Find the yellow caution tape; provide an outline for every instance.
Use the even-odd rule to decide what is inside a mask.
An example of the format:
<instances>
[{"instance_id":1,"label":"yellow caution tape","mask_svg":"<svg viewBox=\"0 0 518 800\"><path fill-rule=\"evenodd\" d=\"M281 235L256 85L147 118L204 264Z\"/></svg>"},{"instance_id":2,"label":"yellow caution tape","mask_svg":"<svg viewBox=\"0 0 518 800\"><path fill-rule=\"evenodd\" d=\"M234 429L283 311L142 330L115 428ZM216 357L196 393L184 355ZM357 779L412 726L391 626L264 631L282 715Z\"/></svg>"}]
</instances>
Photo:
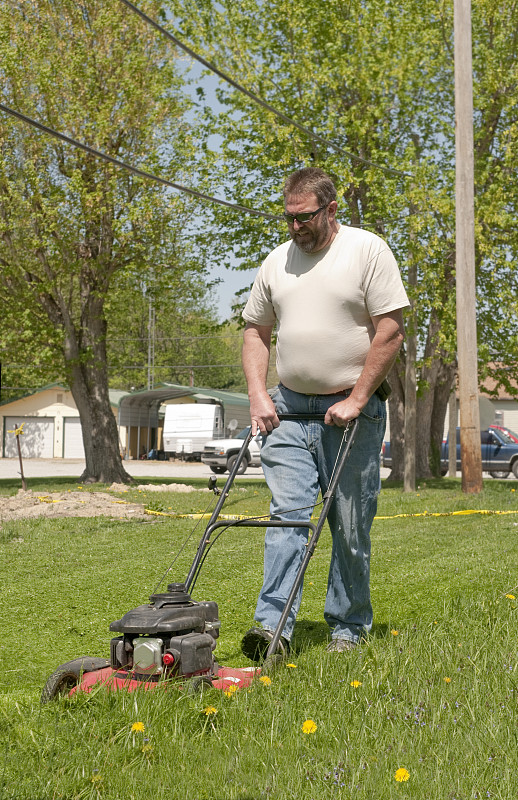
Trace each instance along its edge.
<instances>
[{"instance_id":1,"label":"yellow caution tape","mask_svg":"<svg viewBox=\"0 0 518 800\"><path fill-rule=\"evenodd\" d=\"M374 520L386 520L402 518L437 517L471 515L501 515L518 514L518 510L499 511L497 510L477 510L468 509L464 510L445 512L436 512L404 513L394 515L382 516L376 516ZM164 516L180 519L210 519L211 515L207 513L199 513L183 514L162 512L149 509L145 509L145 514ZM243 515L235 515L219 514L218 519L231 521L240 520L255 520L259 517ZM316 520L316 518L311 519Z\"/></svg>"},{"instance_id":2,"label":"yellow caution tape","mask_svg":"<svg viewBox=\"0 0 518 800\"><path fill-rule=\"evenodd\" d=\"M518 514L518 510L499 511L497 510L478 510L469 509L464 510L445 512L425 512L410 514L406 513L388 516L376 516L374 520L385 520L401 518L422 517L438 517L451 516L474 515L499 515Z\"/></svg>"},{"instance_id":3,"label":"yellow caution tape","mask_svg":"<svg viewBox=\"0 0 518 800\"><path fill-rule=\"evenodd\" d=\"M145 513L150 515L165 516L180 519L210 519L212 514L204 513L197 513L185 514L161 512L146 508ZM237 515L219 514L218 519L231 521L248 519L253 520L258 518L254 516L242 515Z\"/></svg>"}]
</instances>

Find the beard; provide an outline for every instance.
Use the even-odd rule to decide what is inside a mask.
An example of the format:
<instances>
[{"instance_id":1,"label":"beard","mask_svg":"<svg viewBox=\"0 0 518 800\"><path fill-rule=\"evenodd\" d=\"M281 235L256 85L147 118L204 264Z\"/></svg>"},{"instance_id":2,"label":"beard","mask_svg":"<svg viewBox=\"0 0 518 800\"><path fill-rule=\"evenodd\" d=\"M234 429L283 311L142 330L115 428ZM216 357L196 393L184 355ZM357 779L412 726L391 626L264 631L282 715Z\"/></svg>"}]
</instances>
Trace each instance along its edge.
<instances>
[{"instance_id":1,"label":"beard","mask_svg":"<svg viewBox=\"0 0 518 800\"><path fill-rule=\"evenodd\" d=\"M309 254L322 248L330 237L331 231L328 216L323 214L317 228L312 229L308 228L301 237L300 232L290 232L290 236L297 247L303 252Z\"/></svg>"}]
</instances>

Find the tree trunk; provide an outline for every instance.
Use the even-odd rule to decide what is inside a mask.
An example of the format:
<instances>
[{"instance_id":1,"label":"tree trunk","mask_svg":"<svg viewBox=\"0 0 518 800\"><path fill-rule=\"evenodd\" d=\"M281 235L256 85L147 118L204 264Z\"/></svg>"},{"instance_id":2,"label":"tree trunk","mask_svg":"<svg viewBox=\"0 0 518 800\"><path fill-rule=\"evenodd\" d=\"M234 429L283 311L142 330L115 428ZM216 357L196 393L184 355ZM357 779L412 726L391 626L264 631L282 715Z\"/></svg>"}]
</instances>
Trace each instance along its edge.
<instances>
[{"instance_id":1,"label":"tree trunk","mask_svg":"<svg viewBox=\"0 0 518 800\"><path fill-rule=\"evenodd\" d=\"M390 423L390 448L392 463L391 471L387 480L392 481L403 480L404 474L404 423L405 409L404 384L405 368L403 362L404 354L402 350L399 356L389 373L388 378L392 391L388 400Z\"/></svg>"},{"instance_id":2,"label":"tree trunk","mask_svg":"<svg viewBox=\"0 0 518 800\"><path fill-rule=\"evenodd\" d=\"M444 427L444 422L450 389L456 367L454 361L447 361L448 354L437 346L437 341L441 323L437 314L432 312L429 326L427 343L425 349L424 362L421 374L422 389L417 401L417 439L419 446L416 455L416 470L418 478L440 477L440 456Z\"/></svg>"},{"instance_id":3,"label":"tree trunk","mask_svg":"<svg viewBox=\"0 0 518 800\"><path fill-rule=\"evenodd\" d=\"M76 331L73 325L65 325L65 363L69 385L80 415L86 463L84 471L80 479L83 483L130 483L134 480L123 467L120 450L117 424L109 399L106 347L106 321L104 315L104 299L100 294L96 297L90 295L82 310L81 329Z\"/></svg>"}]
</instances>

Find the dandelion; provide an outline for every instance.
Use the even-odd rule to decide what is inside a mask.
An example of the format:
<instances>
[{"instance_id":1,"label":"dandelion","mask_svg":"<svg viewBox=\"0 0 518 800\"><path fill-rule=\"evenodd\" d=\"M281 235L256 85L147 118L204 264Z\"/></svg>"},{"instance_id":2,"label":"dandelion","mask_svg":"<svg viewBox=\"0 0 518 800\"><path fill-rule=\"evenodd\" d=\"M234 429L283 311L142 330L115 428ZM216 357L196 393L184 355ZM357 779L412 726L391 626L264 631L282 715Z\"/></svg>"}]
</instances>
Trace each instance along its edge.
<instances>
[{"instance_id":1,"label":"dandelion","mask_svg":"<svg viewBox=\"0 0 518 800\"><path fill-rule=\"evenodd\" d=\"M444 682L448 684L451 683L451 678L446 676L445 678L444 676Z\"/></svg>"},{"instance_id":2,"label":"dandelion","mask_svg":"<svg viewBox=\"0 0 518 800\"><path fill-rule=\"evenodd\" d=\"M258 679L265 685L269 685L272 683L271 679L267 676L262 676Z\"/></svg>"},{"instance_id":3,"label":"dandelion","mask_svg":"<svg viewBox=\"0 0 518 800\"><path fill-rule=\"evenodd\" d=\"M350 684L353 688L357 688L361 686L362 686L362 682L358 680L352 680Z\"/></svg>"},{"instance_id":4,"label":"dandelion","mask_svg":"<svg viewBox=\"0 0 518 800\"><path fill-rule=\"evenodd\" d=\"M133 732L143 732L145 731L145 727L143 723L141 722L134 722L131 728L132 733Z\"/></svg>"},{"instance_id":5,"label":"dandelion","mask_svg":"<svg viewBox=\"0 0 518 800\"><path fill-rule=\"evenodd\" d=\"M216 708L213 706L207 706L203 711L203 712L206 716L210 716L214 715L218 713Z\"/></svg>"},{"instance_id":6,"label":"dandelion","mask_svg":"<svg viewBox=\"0 0 518 800\"><path fill-rule=\"evenodd\" d=\"M399 632L398 630L394 629L393 630L392 628L391 633L394 636L398 636Z\"/></svg>"},{"instance_id":7,"label":"dandelion","mask_svg":"<svg viewBox=\"0 0 518 800\"><path fill-rule=\"evenodd\" d=\"M315 722L310 719L306 719L302 726L302 732L309 735L309 734L313 734L317 730L317 726Z\"/></svg>"},{"instance_id":8,"label":"dandelion","mask_svg":"<svg viewBox=\"0 0 518 800\"><path fill-rule=\"evenodd\" d=\"M505 595L506 598L510 600L514 600L516 599L515 595L509 593Z\"/></svg>"},{"instance_id":9,"label":"dandelion","mask_svg":"<svg viewBox=\"0 0 518 800\"><path fill-rule=\"evenodd\" d=\"M238 689L238 687L234 684L232 684L226 689L224 693L227 697L231 697Z\"/></svg>"},{"instance_id":10,"label":"dandelion","mask_svg":"<svg viewBox=\"0 0 518 800\"><path fill-rule=\"evenodd\" d=\"M409 780L410 775L407 769L403 767L400 767L396 772L394 776L395 780L398 782L405 782Z\"/></svg>"},{"instance_id":11,"label":"dandelion","mask_svg":"<svg viewBox=\"0 0 518 800\"><path fill-rule=\"evenodd\" d=\"M292 668L296 669L297 667L298 666L292 663L289 663L285 665L289 668Z\"/></svg>"}]
</instances>

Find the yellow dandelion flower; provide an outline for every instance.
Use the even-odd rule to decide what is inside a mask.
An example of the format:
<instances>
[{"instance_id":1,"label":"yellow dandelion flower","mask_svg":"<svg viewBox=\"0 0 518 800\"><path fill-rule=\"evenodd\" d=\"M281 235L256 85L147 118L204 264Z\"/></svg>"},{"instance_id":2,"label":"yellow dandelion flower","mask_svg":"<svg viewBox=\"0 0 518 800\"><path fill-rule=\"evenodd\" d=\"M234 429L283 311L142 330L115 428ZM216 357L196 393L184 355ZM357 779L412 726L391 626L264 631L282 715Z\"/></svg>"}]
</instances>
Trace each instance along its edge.
<instances>
[{"instance_id":1,"label":"yellow dandelion flower","mask_svg":"<svg viewBox=\"0 0 518 800\"><path fill-rule=\"evenodd\" d=\"M403 767L400 767L396 772L394 776L395 780L398 782L405 782L409 780L410 775L407 769Z\"/></svg>"},{"instance_id":2,"label":"yellow dandelion flower","mask_svg":"<svg viewBox=\"0 0 518 800\"><path fill-rule=\"evenodd\" d=\"M258 679L265 685L269 685L272 683L271 679L267 676L262 676Z\"/></svg>"},{"instance_id":3,"label":"yellow dandelion flower","mask_svg":"<svg viewBox=\"0 0 518 800\"><path fill-rule=\"evenodd\" d=\"M297 668L297 665L296 665L292 663L289 663L285 665L289 668Z\"/></svg>"},{"instance_id":4,"label":"yellow dandelion flower","mask_svg":"<svg viewBox=\"0 0 518 800\"><path fill-rule=\"evenodd\" d=\"M511 600L515 600L516 599L515 595L509 593L505 595L506 598Z\"/></svg>"},{"instance_id":5,"label":"yellow dandelion flower","mask_svg":"<svg viewBox=\"0 0 518 800\"><path fill-rule=\"evenodd\" d=\"M238 689L238 687L234 684L232 685L231 685L226 689L224 693L227 697L231 697Z\"/></svg>"},{"instance_id":6,"label":"yellow dandelion flower","mask_svg":"<svg viewBox=\"0 0 518 800\"><path fill-rule=\"evenodd\" d=\"M313 734L317 730L317 726L315 722L310 719L306 719L302 726L302 732L309 735L309 734Z\"/></svg>"},{"instance_id":7,"label":"yellow dandelion flower","mask_svg":"<svg viewBox=\"0 0 518 800\"><path fill-rule=\"evenodd\" d=\"M361 686L362 686L362 682L358 680L352 680L350 684L353 688L357 688Z\"/></svg>"},{"instance_id":8,"label":"yellow dandelion flower","mask_svg":"<svg viewBox=\"0 0 518 800\"><path fill-rule=\"evenodd\" d=\"M209 716L217 714L217 709L213 706L207 706L203 711L203 713L207 716Z\"/></svg>"},{"instance_id":9,"label":"yellow dandelion flower","mask_svg":"<svg viewBox=\"0 0 518 800\"><path fill-rule=\"evenodd\" d=\"M391 633L394 636L398 636L399 632L398 630L394 629L393 630L392 628Z\"/></svg>"},{"instance_id":10,"label":"yellow dandelion flower","mask_svg":"<svg viewBox=\"0 0 518 800\"><path fill-rule=\"evenodd\" d=\"M145 727L143 723L141 722L134 722L131 728L132 733L133 732L143 732L145 731Z\"/></svg>"},{"instance_id":11,"label":"yellow dandelion flower","mask_svg":"<svg viewBox=\"0 0 518 800\"><path fill-rule=\"evenodd\" d=\"M444 677L444 682L447 683L451 683L451 677Z\"/></svg>"}]
</instances>

